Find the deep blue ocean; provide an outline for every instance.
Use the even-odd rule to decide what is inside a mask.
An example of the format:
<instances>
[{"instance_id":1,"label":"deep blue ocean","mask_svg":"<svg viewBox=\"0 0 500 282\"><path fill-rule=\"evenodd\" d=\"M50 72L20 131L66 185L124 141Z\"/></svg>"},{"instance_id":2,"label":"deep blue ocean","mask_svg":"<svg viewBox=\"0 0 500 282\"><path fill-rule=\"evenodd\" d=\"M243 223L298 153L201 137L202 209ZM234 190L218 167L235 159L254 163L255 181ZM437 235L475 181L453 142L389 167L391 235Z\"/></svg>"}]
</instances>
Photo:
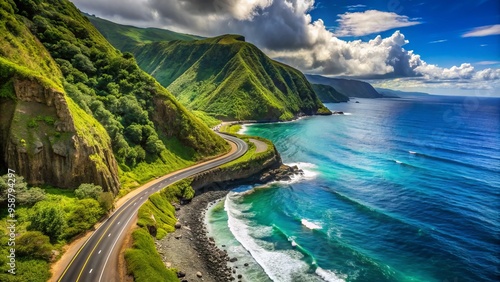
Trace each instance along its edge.
<instances>
[{"instance_id":1,"label":"deep blue ocean","mask_svg":"<svg viewBox=\"0 0 500 282\"><path fill-rule=\"evenodd\" d=\"M239 260L234 264L243 275L243 281L377 281L500 281L500 98L493 98L428 96L414 99L357 99L358 103L326 104L331 110L344 111L345 115L322 116L310 117L287 123L257 124L245 127L245 134L265 137L273 141L286 164L298 165L306 174L291 181L273 183L262 187L254 186L238 187L212 209L207 218L211 232L217 243Z\"/></svg>"}]
</instances>

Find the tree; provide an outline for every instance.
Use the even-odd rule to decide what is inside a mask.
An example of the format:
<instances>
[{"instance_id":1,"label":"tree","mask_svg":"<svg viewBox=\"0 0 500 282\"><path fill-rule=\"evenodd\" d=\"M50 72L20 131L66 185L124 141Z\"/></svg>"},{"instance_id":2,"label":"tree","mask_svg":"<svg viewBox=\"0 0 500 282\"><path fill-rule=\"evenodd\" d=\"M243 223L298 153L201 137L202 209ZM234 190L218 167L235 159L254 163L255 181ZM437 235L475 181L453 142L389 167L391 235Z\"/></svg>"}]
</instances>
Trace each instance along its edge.
<instances>
[{"instance_id":1,"label":"tree","mask_svg":"<svg viewBox=\"0 0 500 282\"><path fill-rule=\"evenodd\" d=\"M95 73L96 69L93 64L88 57L82 54L77 54L73 57L72 62L73 66L80 70L81 71L88 74Z\"/></svg>"},{"instance_id":2,"label":"tree","mask_svg":"<svg viewBox=\"0 0 500 282\"><path fill-rule=\"evenodd\" d=\"M101 193L100 193L98 201L99 203L101 208L106 212L107 212L114 208L114 198L112 193L110 192L103 192Z\"/></svg>"},{"instance_id":3,"label":"tree","mask_svg":"<svg viewBox=\"0 0 500 282\"><path fill-rule=\"evenodd\" d=\"M22 176L16 176L14 186L14 193L13 193L16 197L16 201L18 204L31 206L40 201L45 200L45 192L43 189L36 187L29 188L27 184ZM0 177L0 202L6 201L9 187L9 179L8 175L3 175L5 176Z\"/></svg>"},{"instance_id":4,"label":"tree","mask_svg":"<svg viewBox=\"0 0 500 282\"><path fill-rule=\"evenodd\" d=\"M53 247L50 243L50 238L42 233L38 231L29 231L24 233L18 238L16 240L16 254L26 257L43 259L49 261Z\"/></svg>"},{"instance_id":5,"label":"tree","mask_svg":"<svg viewBox=\"0 0 500 282\"><path fill-rule=\"evenodd\" d=\"M142 140L143 137L142 132L143 134L142 126L134 123L135 124L132 124L125 129L125 135L128 139L136 144L140 144Z\"/></svg>"},{"instance_id":6,"label":"tree","mask_svg":"<svg viewBox=\"0 0 500 282\"><path fill-rule=\"evenodd\" d=\"M92 227L104 214L104 213L98 201L90 198L85 198L87 199L78 200L75 205L73 211L69 214L68 219L68 227L65 233L66 238L72 237Z\"/></svg>"},{"instance_id":7,"label":"tree","mask_svg":"<svg viewBox=\"0 0 500 282\"><path fill-rule=\"evenodd\" d=\"M79 186L75 191L75 196L79 199L91 198L97 200L99 196L99 194L104 191L103 190L101 186L87 183L84 183Z\"/></svg>"},{"instance_id":8,"label":"tree","mask_svg":"<svg viewBox=\"0 0 500 282\"><path fill-rule=\"evenodd\" d=\"M149 136L146 142L146 150L151 153L156 154L166 149L162 141L160 140L159 139L157 135L152 135L150 136Z\"/></svg>"},{"instance_id":9,"label":"tree","mask_svg":"<svg viewBox=\"0 0 500 282\"><path fill-rule=\"evenodd\" d=\"M44 201L36 203L33 208L33 212L29 218L31 222L29 229L39 231L48 236L53 240L59 239L67 225L67 224L64 212L61 206L56 203Z\"/></svg>"},{"instance_id":10,"label":"tree","mask_svg":"<svg viewBox=\"0 0 500 282\"><path fill-rule=\"evenodd\" d=\"M18 203L30 206L32 206L38 202L43 201L45 198L45 191L42 189L38 187L32 187L20 193L18 191L17 199Z\"/></svg>"}]
</instances>

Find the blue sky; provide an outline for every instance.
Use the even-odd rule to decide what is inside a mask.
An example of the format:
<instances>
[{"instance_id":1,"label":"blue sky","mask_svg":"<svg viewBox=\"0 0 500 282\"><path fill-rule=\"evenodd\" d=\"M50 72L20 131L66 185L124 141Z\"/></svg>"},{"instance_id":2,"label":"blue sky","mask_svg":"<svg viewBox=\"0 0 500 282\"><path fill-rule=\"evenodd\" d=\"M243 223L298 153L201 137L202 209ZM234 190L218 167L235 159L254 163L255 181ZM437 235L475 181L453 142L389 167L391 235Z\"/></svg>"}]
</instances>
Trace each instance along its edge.
<instances>
[{"instance_id":1,"label":"blue sky","mask_svg":"<svg viewBox=\"0 0 500 282\"><path fill-rule=\"evenodd\" d=\"M81 10L115 22L143 27L158 27L180 32L208 36L213 36L231 33L244 35L247 41L256 45L270 57L290 65L306 73L335 77L349 77L367 80L375 86L400 90L421 91L438 94L500 96L500 9L498 0L458 1L428 0L387 0L381 1L319 0L90 0L72 0Z\"/></svg>"},{"instance_id":2,"label":"blue sky","mask_svg":"<svg viewBox=\"0 0 500 282\"><path fill-rule=\"evenodd\" d=\"M339 1L315 1L316 8L310 12L314 19L322 19L327 27L333 29L338 28L338 14L343 14L349 12L360 12L368 10L376 10L390 12L395 12L399 15L403 15L422 23L414 26L399 28L411 42L405 48L416 50L427 61L442 67L451 67L465 62L469 62L479 69L487 67L486 62L497 62L494 66L498 67L500 63L499 53L500 53L499 36L463 37L461 36L476 27L499 24L500 1L492 0L473 1L475 0L449 1L436 0L430 1L415 0L387 1L357 1L341 0ZM377 33L384 37L389 37L395 30L391 29L386 31ZM364 37L347 37L340 37L346 40L364 39ZM371 38L368 34L365 38Z\"/></svg>"}]
</instances>

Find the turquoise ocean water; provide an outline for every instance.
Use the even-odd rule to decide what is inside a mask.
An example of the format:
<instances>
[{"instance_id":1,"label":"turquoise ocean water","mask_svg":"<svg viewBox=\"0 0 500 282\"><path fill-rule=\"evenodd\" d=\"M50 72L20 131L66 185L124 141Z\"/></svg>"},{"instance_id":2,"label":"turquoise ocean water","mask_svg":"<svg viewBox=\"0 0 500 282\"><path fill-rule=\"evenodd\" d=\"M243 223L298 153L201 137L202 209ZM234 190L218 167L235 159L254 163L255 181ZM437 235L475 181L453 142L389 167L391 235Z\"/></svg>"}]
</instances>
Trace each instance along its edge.
<instances>
[{"instance_id":1,"label":"turquoise ocean water","mask_svg":"<svg viewBox=\"0 0 500 282\"><path fill-rule=\"evenodd\" d=\"M305 171L305 175L288 182L273 183L263 187L251 186L238 187L219 203L207 216L209 228L217 243L239 260L234 263L246 281L499 281L500 246L500 98L431 97L415 99L359 99L360 103L326 104L331 110L344 111L347 115L309 117L295 122L251 125L245 128L246 134L262 136L273 141L286 164L296 164Z\"/></svg>"}]
</instances>

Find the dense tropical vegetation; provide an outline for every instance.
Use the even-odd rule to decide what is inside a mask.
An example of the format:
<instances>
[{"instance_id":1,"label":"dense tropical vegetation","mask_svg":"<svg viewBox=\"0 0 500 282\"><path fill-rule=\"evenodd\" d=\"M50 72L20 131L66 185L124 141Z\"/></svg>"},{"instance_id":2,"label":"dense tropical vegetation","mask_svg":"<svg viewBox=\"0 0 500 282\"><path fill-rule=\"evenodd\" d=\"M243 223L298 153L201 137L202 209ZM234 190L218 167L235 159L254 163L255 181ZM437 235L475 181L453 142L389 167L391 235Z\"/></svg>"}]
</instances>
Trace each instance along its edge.
<instances>
[{"instance_id":1,"label":"dense tropical vegetation","mask_svg":"<svg viewBox=\"0 0 500 282\"><path fill-rule=\"evenodd\" d=\"M132 54L117 51L69 1L49 0L0 0L0 130L0 168L6 173L7 169L4 157L6 145L13 140L23 153L34 155L39 146L66 152L72 148L60 148L59 140L80 138L99 153L79 156L81 162L91 162L99 169L105 169L104 156L97 154L111 149L119 165L119 171L123 195L130 189L155 177L189 165L206 158L226 152L229 146L199 119L189 112L163 87L138 67ZM17 276L7 273L8 238L6 220L8 216L6 198L7 176L0 178L0 216L1 220L0 245L0 281L45 281L50 277L49 264L60 257L64 245L89 229L113 208L114 195L94 183L82 183L76 190L55 188L43 184L30 186L21 176L17 174L15 188L17 193L16 220L16 240L23 245L16 249ZM73 124L77 132L68 132L59 129L61 121L53 107L40 103L24 101L16 96L15 85L20 82L30 82L29 87L37 85L41 88L25 88L31 91L42 91L49 94L62 93L63 101L61 105L67 107L67 121Z\"/></svg>"}]
</instances>

